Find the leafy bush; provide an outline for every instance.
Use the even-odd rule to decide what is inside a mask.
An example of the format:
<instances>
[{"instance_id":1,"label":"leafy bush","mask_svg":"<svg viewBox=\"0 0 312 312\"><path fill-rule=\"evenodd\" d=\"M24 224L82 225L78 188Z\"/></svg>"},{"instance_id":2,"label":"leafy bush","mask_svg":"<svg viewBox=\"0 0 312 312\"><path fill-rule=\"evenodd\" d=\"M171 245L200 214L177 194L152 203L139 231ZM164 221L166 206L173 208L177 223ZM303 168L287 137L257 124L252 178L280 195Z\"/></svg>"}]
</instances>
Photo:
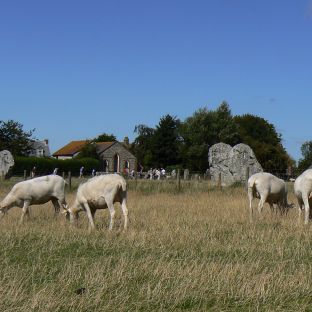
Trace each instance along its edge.
<instances>
[{"instance_id":1,"label":"leafy bush","mask_svg":"<svg viewBox=\"0 0 312 312\"><path fill-rule=\"evenodd\" d=\"M16 176L23 175L25 169L27 172L27 174L32 170L35 165L36 169L36 175L42 175L51 174L55 168L58 168L58 173L66 172L66 173L70 171L73 176L79 175L79 171L82 166L84 166L84 172L87 174L91 173L92 169L99 170L100 168L100 161L95 159L90 158L72 159L60 160L52 158L43 157L15 157L15 164L12 170L12 174Z\"/></svg>"}]
</instances>

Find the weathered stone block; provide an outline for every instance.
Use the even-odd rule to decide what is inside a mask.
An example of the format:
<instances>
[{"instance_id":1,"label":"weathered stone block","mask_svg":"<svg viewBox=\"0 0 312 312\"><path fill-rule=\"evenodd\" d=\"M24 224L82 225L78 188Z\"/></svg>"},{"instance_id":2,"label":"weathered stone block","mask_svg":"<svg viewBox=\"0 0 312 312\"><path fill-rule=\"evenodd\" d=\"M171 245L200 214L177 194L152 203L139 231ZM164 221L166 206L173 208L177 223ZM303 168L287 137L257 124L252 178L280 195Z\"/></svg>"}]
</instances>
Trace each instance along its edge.
<instances>
[{"instance_id":1,"label":"weathered stone block","mask_svg":"<svg viewBox=\"0 0 312 312\"><path fill-rule=\"evenodd\" d=\"M8 172L10 168L14 165L14 159L12 155L9 151L5 150L4 150L0 152L0 177L5 177L5 176Z\"/></svg>"},{"instance_id":2,"label":"weathered stone block","mask_svg":"<svg viewBox=\"0 0 312 312\"><path fill-rule=\"evenodd\" d=\"M249 175L251 175L258 172L262 172L263 170L261 166L257 160L253 151L248 145L244 144L236 144L233 148L229 145L224 143L219 143L214 145L209 149L208 158L210 168L211 180L217 182L221 172L221 181L222 185L230 185L236 182L242 183L246 181L246 171L249 167Z\"/></svg>"},{"instance_id":3,"label":"weathered stone block","mask_svg":"<svg viewBox=\"0 0 312 312\"><path fill-rule=\"evenodd\" d=\"M184 180L188 180L189 178L189 169L184 169Z\"/></svg>"}]
</instances>

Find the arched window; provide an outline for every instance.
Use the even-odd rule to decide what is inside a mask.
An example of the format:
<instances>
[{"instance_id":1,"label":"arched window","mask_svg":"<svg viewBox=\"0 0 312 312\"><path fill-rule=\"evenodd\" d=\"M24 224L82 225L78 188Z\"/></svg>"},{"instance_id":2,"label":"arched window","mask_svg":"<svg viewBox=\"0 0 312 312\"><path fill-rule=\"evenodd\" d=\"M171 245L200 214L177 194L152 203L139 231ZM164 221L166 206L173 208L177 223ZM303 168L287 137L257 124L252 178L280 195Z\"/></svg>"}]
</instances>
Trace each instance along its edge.
<instances>
[{"instance_id":1,"label":"arched window","mask_svg":"<svg viewBox=\"0 0 312 312\"><path fill-rule=\"evenodd\" d=\"M120 158L118 154L115 154L114 159L114 172L119 173L120 171Z\"/></svg>"},{"instance_id":2,"label":"arched window","mask_svg":"<svg viewBox=\"0 0 312 312\"><path fill-rule=\"evenodd\" d=\"M104 172L108 172L109 170L109 164L108 160L105 159L103 162L103 170Z\"/></svg>"}]
</instances>

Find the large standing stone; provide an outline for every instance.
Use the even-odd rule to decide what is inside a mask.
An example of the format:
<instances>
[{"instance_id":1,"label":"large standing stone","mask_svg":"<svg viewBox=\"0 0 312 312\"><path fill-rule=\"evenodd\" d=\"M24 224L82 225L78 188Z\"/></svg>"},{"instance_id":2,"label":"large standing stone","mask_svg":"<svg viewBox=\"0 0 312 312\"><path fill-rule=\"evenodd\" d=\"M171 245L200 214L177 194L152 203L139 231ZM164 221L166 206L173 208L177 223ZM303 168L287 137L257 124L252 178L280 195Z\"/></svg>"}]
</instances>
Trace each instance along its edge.
<instances>
[{"instance_id":1,"label":"large standing stone","mask_svg":"<svg viewBox=\"0 0 312 312\"><path fill-rule=\"evenodd\" d=\"M211 180L217 182L219 178L219 174L221 173L222 181L225 184L230 184L234 183L234 181L231 173L229 169L229 155L232 148L230 145L223 143L219 143L214 145L209 149L209 161Z\"/></svg>"},{"instance_id":2,"label":"large standing stone","mask_svg":"<svg viewBox=\"0 0 312 312\"><path fill-rule=\"evenodd\" d=\"M212 146L209 150L208 158L210 167L211 179L216 182L218 181L221 172L221 181L223 185L230 185L236 182L242 183L246 181L246 171L249 167L249 175L251 175L258 172L262 172L263 170L261 166L257 160L253 151L248 145L244 144L240 144L236 145L232 148L229 144L219 143Z\"/></svg>"},{"instance_id":3,"label":"large standing stone","mask_svg":"<svg viewBox=\"0 0 312 312\"><path fill-rule=\"evenodd\" d=\"M8 172L10 168L14 165L14 159L12 155L9 151L5 150L4 150L0 152L0 177L4 177Z\"/></svg>"}]
</instances>

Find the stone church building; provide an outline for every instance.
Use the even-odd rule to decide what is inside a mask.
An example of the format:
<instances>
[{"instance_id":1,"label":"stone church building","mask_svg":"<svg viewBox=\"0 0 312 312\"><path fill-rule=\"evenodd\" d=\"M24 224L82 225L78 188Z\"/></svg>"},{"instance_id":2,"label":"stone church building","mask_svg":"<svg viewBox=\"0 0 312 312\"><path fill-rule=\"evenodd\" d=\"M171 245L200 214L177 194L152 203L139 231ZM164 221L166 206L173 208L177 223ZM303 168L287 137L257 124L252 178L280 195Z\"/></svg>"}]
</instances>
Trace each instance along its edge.
<instances>
[{"instance_id":1,"label":"stone church building","mask_svg":"<svg viewBox=\"0 0 312 312\"><path fill-rule=\"evenodd\" d=\"M98 143L97 150L100 158L102 162L102 168L104 172L118 172L125 173L128 169L129 173L132 169L136 171L136 162L137 164L136 157L121 143L116 141L114 142L110 142Z\"/></svg>"},{"instance_id":2,"label":"stone church building","mask_svg":"<svg viewBox=\"0 0 312 312\"><path fill-rule=\"evenodd\" d=\"M96 149L100 159L101 163L101 171L105 172L109 172L126 173L136 169L137 160L135 156L127 149L126 144L119 142L115 141L113 142L96 142ZM84 140L85 141L73 141L71 142L54 153L52 156L58 159L70 159L76 157L79 153L82 148L86 145L88 141Z\"/></svg>"}]
</instances>

